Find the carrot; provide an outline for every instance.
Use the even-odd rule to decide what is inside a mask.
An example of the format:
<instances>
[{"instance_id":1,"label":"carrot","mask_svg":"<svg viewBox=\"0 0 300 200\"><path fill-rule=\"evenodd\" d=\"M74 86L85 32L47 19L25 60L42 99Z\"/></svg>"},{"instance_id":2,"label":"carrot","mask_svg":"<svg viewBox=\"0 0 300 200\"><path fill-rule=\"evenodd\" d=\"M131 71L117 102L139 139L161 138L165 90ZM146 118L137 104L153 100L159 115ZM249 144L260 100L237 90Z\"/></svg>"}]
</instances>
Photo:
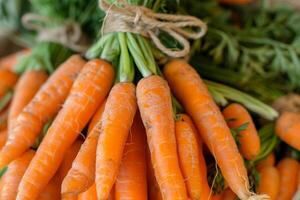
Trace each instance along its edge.
<instances>
[{"instance_id":1,"label":"carrot","mask_svg":"<svg viewBox=\"0 0 300 200\"><path fill-rule=\"evenodd\" d=\"M202 152L202 147L200 143L199 136L195 127L192 121L188 115L182 114L178 115L178 119L175 123L175 127L176 139L178 150L180 167L184 177L186 184L188 193L190 198L194 200L209 199L209 191L207 194L203 189L208 187L206 169L206 164Z\"/></svg>"},{"instance_id":2,"label":"carrot","mask_svg":"<svg viewBox=\"0 0 300 200\"><path fill-rule=\"evenodd\" d=\"M78 200L97 200L97 198L96 187L95 182L88 190L82 193L78 196Z\"/></svg>"},{"instance_id":3,"label":"carrot","mask_svg":"<svg viewBox=\"0 0 300 200\"><path fill-rule=\"evenodd\" d=\"M162 195L164 200L171 199L187 199L187 193L184 181L180 169L176 146L175 131L175 126L172 114L172 107L170 90L166 82L160 76L150 76L139 81L137 88L137 93L138 103L144 125L146 129L148 145L151 153L151 161L153 165L156 178L161 190Z\"/></svg>"},{"instance_id":4,"label":"carrot","mask_svg":"<svg viewBox=\"0 0 300 200\"><path fill-rule=\"evenodd\" d=\"M217 0L221 3L232 5L241 5L248 4L254 1L252 0Z\"/></svg>"},{"instance_id":5,"label":"carrot","mask_svg":"<svg viewBox=\"0 0 300 200\"><path fill-rule=\"evenodd\" d=\"M29 49L25 49L18 52L14 53L13 53L9 55L2 58L1 57L0 64L0 69L4 69L12 71L14 71L15 64L16 65L18 62L20 57L27 55L31 52L30 51Z\"/></svg>"},{"instance_id":6,"label":"carrot","mask_svg":"<svg viewBox=\"0 0 300 200\"><path fill-rule=\"evenodd\" d=\"M2 185L0 188L0 199L3 200L15 200L18 187L22 177L30 162L34 155L34 151L30 150L26 152L20 157L15 160L9 165L7 170L1 179L1 183Z\"/></svg>"},{"instance_id":7,"label":"carrot","mask_svg":"<svg viewBox=\"0 0 300 200\"><path fill-rule=\"evenodd\" d=\"M260 177L258 189L257 190L259 194L267 194L270 198L270 200L276 200L279 192L280 184L280 178L278 170L275 167L271 166L266 166L259 169L259 171Z\"/></svg>"},{"instance_id":8,"label":"carrot","mask_svg":"<svg viewBox=\"0 0 300 200\"><path fill-rule=\"evenodd\" d=\"M146 133L139 115L139 113L137 113L134 121L124 150L121 167L115 185L115 200L127 199L131 199L146 200L147 198L147 176L146 153Z\"/></svg>"},{"instance_id":9,"label":"carrot","mask_svg":"<svg viewBox=\"0 0 300 200\"><path fill-rule=\"evenodd\" d=\"M106 200L108 197L117 177L121 162L123 152L125 145L135 114L137 105L136 106L135 88L134 84L130 83L117 83L112 89L108 97L103 114L101 121L101 131L99 137L97 146L96 161L96 179L97 195L99 200Z\"/></svg>"},{"instance_id":10,"label":"carrot","mask_svg":"<svg viewBox=\"0 0 300 200\"><path fill-rule=\"evenodd\" d=\"M252 119L250 115L246 109L241 105L236 103L232 103L225 108L222 113L230 129L231 128L236 129L246 124L248 126L243 130L241 130L238 136L238 139L240 143L240 147L241 153L246 159L251 160L253 159L259 154L260 150L260 139Z\"/></svg>"},{"instance_id":11,"label":"carrot","mask_svg":"<svg viewBox=\"0 0 300 200\"><path fill-rule=\"evenodd\" d=\"M222 192L222 194L221 199L224 200L237 200L237 197L235 193L229 188L228 188Z\"/></svg>"},{"instance_id":12,"label":"carrot","mask_svg":"<svg viewBox=\"0 0 300 200\"><path fill-rule=\"evenodd\" d=\"M61 65L47 81L34 97L19 115L15 122L13 130L9 134L8 140L5 145L2 149L0 153L0 168L6 165L25 151L35 142L36 138L41 131L43 127L49 120L55 116L60 109L62 104L66 98L77 75L85 63L85 62L80 56L76 55L69 58L65 63Z\"/></svg>"},{"instance_id":13,"label":"carrot","mask_svg":"<svg viewBox=\"0 0 300 200\"><path fill-rule=\"evenodd\" d=\"M102 103L108 92L112 84L114 74L112 66L103 60L95 59L86 64L73 85L69 95L64 104L63 107L56 117L43 140L38 149L36 154L24 176L20 184L19 191L17 197L18 200L35 199L51 179L61 163L64 155L66 151L71 145L92 116L98 107ZM38 184L33 186L33 182Z\"/></svg>"},{"instance_id":14,"label":"carrot","mask_svg":"<svg viewBox=\"0 0 300 200\"><path fill-rule=\"evenodd\" d=\"M14 86L18 79L18 76L14 73L8 70L4 69L0 69L0 100L9 90L13 89Z\"/></svg>"},{"instance_id":15,"label":"carrot","mask_svg":"<svg viewBox=\"0 0 300 200\"><path fill-rule=\"evenodd\" d=\"M222 194L216 194L212 195L210 199L213 200L222 200Z\"/></svg>"},{"instance_id":16,"label":"carrot","mask_svg":"<svg viewBox=\"0 0 300 200\"><path fill-rule=\"evenodd\" d=\"M280 180L280 185L279 192L277 198L277 200L291 200L293 196L296 192L297 188L297 182L299 167L299 165L297 161L291 158L284 158L278 163L277 168L279 172Z\"/></svg>"},{"instance_id":17,"label":"carrot","mask_svg":"<svg viewBox=\"0 0 300 200\"><path fill-rule=\"evenodd\" d=\"M295 148L299 151L300 151L300 135L298 130L300 129L300 113L286 112L279 117L276 123L275 129L275 133L279 136L279 138L291 146Z\"/></svg>"},{"instance_id":18,"label":"carrot","mask_svg":"<svg viewBox=\"0 0 300 200\"><path fill-rule=\"evenodd\" d=\"M255 199L263 199L266 197L253 194L249 191L249 183L246 169L242 157L239 152L237 146L225 121L219 109L210 95L207 88L196 71L183 60L174 60L167 64L164 69L164 74L168 81L171 88L178 100L182 103L188 114L192 117L201 136L208 147L214 156L218 164L225 179L230 187L237 195L242 200L250 198Z\"/></svg>"},{"instance_id":19,"label":"carrot","mask_svg":"<svg viewBox=\"0 0 300 200\"><path fill-rule=\"evenodd\" d=\"M76 156L82 144L82 140L77 139L67 151L61 164L58 170L55 175L50 181L43 191L39 196L37 199L40 200L57 200L61 199L60 190L62 181L71 167L72 163Z\"/></svg>"},{"instance_id":20,"label":"carrot","mask_svg":"<svg viewBox=\"0 0 300 200\"><path fill-rule=\"evenodd\" d=\"M275 164L275 155L273 152L270 154L264 159L257 164L256 168L259 169L260 169L266 166L274 166Z\"/></svg>"},{"instance_id":21,"label":"carrot","mask_svg":"<svg viewBox=\"0 0 300 200\"><path fill-rule=\"evenodd\" d=\"M3 147L7 139L7 130L4 130L0 132L0 149Z\"/></svg>"},{"instance_id":22,"label":"carrot","mask_svg":"<svg viewBox=\"0 0 300 200\"><path fill-rule=\"evenodd\" d=\"M3 110L0 112L0 131L6 130L7 128L8 114L10 107L9 105L8 107L7 107Z\"/></svg>"},{"instance_id":23,"label":"carrot","mask_svg":"<svg viewBox=\"0 0 300 200\"><path fill-rule=\"evenodd\" d=\"M22 111L25 106L29 103L39 89L46 80L48 77L46 73L42 71L28 71L23 74L18 81L17 85L14 92L14 97L13 97L9 112L8 121L9 131L12 130L13 126L12 125Z\"/></svg>"},{"instance_id":24,"label":"carrot","mask_svg":"<svg viewBox=\"0 0 300 200\"><path fill-rule=\"evenodd\" d=\"M61 192L63 196L77 195L87 190L94 183L95 179L95 172L96 154L97 144L100 132L101 124L98 124L101 118L103 111L105 107L105 101L97 111L94 116L89 126L89 133L73 163L71 168L64 180L63 180Z\"/></svg>"}]
</instances>

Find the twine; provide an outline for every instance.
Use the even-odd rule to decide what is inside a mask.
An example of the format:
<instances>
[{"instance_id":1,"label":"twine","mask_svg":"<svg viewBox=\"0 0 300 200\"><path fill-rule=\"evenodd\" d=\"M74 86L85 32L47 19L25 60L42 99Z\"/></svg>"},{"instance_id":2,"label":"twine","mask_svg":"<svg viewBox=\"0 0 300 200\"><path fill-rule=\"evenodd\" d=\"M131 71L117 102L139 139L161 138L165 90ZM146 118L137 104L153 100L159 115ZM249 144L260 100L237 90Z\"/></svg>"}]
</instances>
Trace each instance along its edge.
<instances>
[{"instance_id":1,"label":"twine","mask_svg":"<svg viewBox=\"0 0 300 200\"><path fill-rule=\"evenodd\" d=\"M185 57L190 51L190 45L188 39L198 39L204 36L207 30L207 25L201 20L195 17L183 15L166 14L156 13L150 9L140 6L129 5L125 0L116 0L116 4L107 3L106 0L99 0L99 6L106 14L102 29L103 34L114 32L125 32L136 33L149 38L159 50L171 57ZM171 49L165 46L161 41L158 36L160 32L165 32L168 34L182 45L182 49L180 50ZM197 31L186 30L187 27L197 28Z\"/></svg>"},{"instance_id":2,"label":"twine","mask_svg":"<svg viewBox=\"0 0 300 200\"><path fill-rule=\"evenodd\" d=\"M27 13L22 18L22 24L28 29L33 30L38 32L37 40L41 42L51 42L60 44L69 48L77 52L85 52L88 48L86 45L82 44L82 36L83 36L80 25L76 22L69 20L64 21L61 26L53 27L45 27L45 24L49 24L54 23L52 19L48 17L35 14L31 13Z\"/></svg>"}]
</instances>

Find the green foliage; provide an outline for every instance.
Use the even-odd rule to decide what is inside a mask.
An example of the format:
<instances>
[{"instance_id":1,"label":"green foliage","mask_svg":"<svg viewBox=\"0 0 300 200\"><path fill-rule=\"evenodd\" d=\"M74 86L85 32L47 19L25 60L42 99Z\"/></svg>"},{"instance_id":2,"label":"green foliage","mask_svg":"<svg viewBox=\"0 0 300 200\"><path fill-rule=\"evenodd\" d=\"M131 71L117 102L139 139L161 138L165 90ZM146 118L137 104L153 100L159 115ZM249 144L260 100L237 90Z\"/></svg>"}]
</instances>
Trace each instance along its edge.
<instances>
[{"instance_id":1,"label":"green foliage","mask_svg":"<svg viewBox=\"0 0 300 200\"><path fill-rule=\"evenodd\" d=\"M0 169L0 180L1 178L5 173L7 171L7 167L2 167L4 168Z\"/></svg>"}]
</instances>

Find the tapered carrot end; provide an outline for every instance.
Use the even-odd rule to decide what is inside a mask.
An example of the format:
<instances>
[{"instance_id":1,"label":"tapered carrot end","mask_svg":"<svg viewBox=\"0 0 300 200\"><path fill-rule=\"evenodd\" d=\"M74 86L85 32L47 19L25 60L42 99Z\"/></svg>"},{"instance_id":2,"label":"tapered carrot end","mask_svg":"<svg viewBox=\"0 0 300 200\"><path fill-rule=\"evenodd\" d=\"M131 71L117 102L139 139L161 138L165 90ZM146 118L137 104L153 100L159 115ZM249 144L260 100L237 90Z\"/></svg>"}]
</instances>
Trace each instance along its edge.
<instances>
[{"instance_id":1,"label":"tapered carrot end","mask_svg":"<svg viewBox=\"0 0 300 200\"><path fill-rule=\"evenodd\" d=\"M270 200L270 197L268 195L264 194L260 195L255 194L246 199L249 200Z\"/></svg>"}]
</instances>

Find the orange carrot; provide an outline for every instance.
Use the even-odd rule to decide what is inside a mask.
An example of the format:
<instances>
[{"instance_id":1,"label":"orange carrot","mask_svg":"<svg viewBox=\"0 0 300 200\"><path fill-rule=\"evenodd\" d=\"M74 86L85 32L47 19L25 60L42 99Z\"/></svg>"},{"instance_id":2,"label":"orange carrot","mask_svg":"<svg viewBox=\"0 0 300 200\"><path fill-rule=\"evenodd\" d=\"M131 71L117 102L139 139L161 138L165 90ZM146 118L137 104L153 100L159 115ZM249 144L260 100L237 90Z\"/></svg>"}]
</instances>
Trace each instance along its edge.
<instances>
[{"instance_id":1,"label":"orange carrot","mask_svg":"<svg viewBox=\"0 0 300 200\"><path fill-rule=\"evenodd\" d=\"M233 129L241 127L243 125L247 124L247 127L243 130L241 130L238 136L238 139L240 143L240 147L241 153L246 159L251 160L253 159L259 154L260 150L260 139L252 119L250 115L246 109L241 105L236 103L232 103L225 108L222 113L229 127L229 128L233 128Z\"/></svg>"},{"instance_id":2,"label":"orange carrot","mask_svg":"<svg viewBox=\"0 0 300 200\"><path fill-rule=\"evenodd\" d=\"M271 166L266 166L259 169L260 177L259 185L258 190L257 190L259 194L267 194L270 198L270 200L276 200L279 192L280 184L280 176L278 171L275 167Z\"/></svg>"},{"instance_id":3,"label":"orange carrot","mask_svg":"<svg viewBox=\"0 0 300 200\"><path fill-rule=\"evenodd\" d=\"M104 102L97 111L94 116L89 126L89 130L91 131L86 139L74 161L70 170L64 180L63 180L61 192L63 196L77 195L87 190L95 181L95 172L96 154L97 144L101 127L100 120L105 107L105 100Z\"/></svg>"},{"instance_id":4,"label":"orange carrot","mask_svg":"<svg viewBox=\"0 0 300 200\"><path fill-rule=\"evenodd\" d=\"M9 105L8 107L7 107L3 110L0 112L0 131L6 130L7 128L8 114L10 107Z\"/></svg>"},{"instance_id":5,"label":"orange carrot","mask_svg":"<svg viewBox=\"0 0 300 200\"><path fill-rule=\"evenodd\" d=\"M7 139L7 130L4 130L0 132L0 149L3 147Z\"/></svg>"},{"instance_id":6,"label":"orange carrot","mask_svg":"<svg viewBox=\"0 0 300 200\"><path fill-rule=\"evenodd\" d=\"M276 123L275 130L276 134L280 137L279 138L291 146L295 148L299 151L300 151L300 135L298 131L299 131L300 127L300 113L286 112L279 117Z\"/></svg>"},{"instance_id":7,"label":"orange carrot","mask_svg":"<svg viewBox=\"0 0 300 200\"><path fill-rule=\"evenodd\" d=\"M206 193L203 189L208 187L206 169L206 164L203 157L202 152L202 147L200 143L199 136L195 127L192 121L188 115L182 114L178 116L178 120L176 121L175 126L176 140L178 149L179 159L180 166L187 186L187 190L190 198L194 200L209 199L209 193ZM204 187L203 183L206 184Z\"/></svg>"},{"instance_id":8,"label":"orange carrot","mask_svg":"<svg viewBox=\"0 0 300 200\"><path fill-rule=\"evenodd\" d=\"M268 155L264 160L260 161L256 167L258 169L260 169L266 166L274 166L275 164L275 155L276 154L272 153Z\"/></svg>"},{"instance_id":9,"label":"orange carrot","mask_svg":"<svg viewBox=\"0 0 300 200\"><path fill-rule=\"evenodd\" d=\"M22 50L18 52L11 54L0 59L0 69L4 69L12 71L14 71L14 68L17 63L18 63L20 57L23 56L24 56L30 53L30 51L29 49L26 49Z\"/></svg>"},{"instance_id":10,"label":"orange carrot","mask_svg":"<svg viewBox=\"0 0 300 200\"><path fill-rule=\"evenodd\" d=\"M156 178L161 190L162 195L164 200L173 199L187 199L187 193L184 181L180 169L176 146L175 131L175 126L172 114L172 107L170 90L166 82L160 76L150 76L139 81L137 88L137 93L138 103L144 125L146 129L148 145L151 153L151 161L153 165Z\"/></svg>"},{"instance_id":11,"label":"orange carrot","mask_svg":"<svg viewBox=\"0 0 300 200\"><path fill-rule=\"evenodd\" d=\"M279 192L277 198L277 200L291 200L293 196L296 192L297 188L297 182L299 167L299 165L297 161L291 158L284 158L278 163L277 168L279 172L280 180L280 185Z\"/></svg>"},{"instance_id":12,"label":"orange carrot","mask_svg":"<svg viewBox=\"0 0 300 200\"><path fill-rule=\"evenodd\" d=\"M112 89L108 97L103 114L101 121L101 131L99 137L97 146L96 167L96 181L97 193L98 199L103 200L108 198L111 190L114 184L118 174L122 158L123 151L126 143L127 137L129 133L135 114L137 105L136 106L135 88L134 84L130 83L117 83Z\"/></svg>"},{"instance_id":13,"label":"orange carrot","mask_svg":"<svg viewBox=\"0 0 300 200\"><path fill-rule=\"evenodd\" d=\"M26 152L20 157L15 160L9 165L7 170L1 179L0 195L0 199L3 200L15 200L18 187L22 177L30 162L33 157L35 152L31 150L30 150Z\"/></svg>"},{"instance_id":14,"label":"orange carrot","mask_svg":"<svg viewBox=\"0 0 300 200\"><path fill-rule=\"evenodd\" d=\"M57 175L55 175L50 181L41 193L37 199L38 200L59 200L61 199L60 190L60 186L61 182L60 181L60 177Z\"/></svg>"},{"instance_id":15,"label":"orange carrot","mask_svg":"<svg viewBox=\"0 0 300 200\"><path fill-rule=\"evenodd\" d=\"M93 115L97 108L103 101L112 85L114 74L112 66L103 60L95 59L86 64L73 85L69 95L64 104L63 107L56 117L43 140L38 149L36 154L24 176L20 184L19 191L17 197L18 200L35 199L54 175L62 161L64 155L66 151L72 144ZM31 183L37 183L34 185Z\"/></svg>"},{"instance_id":16,"label":"orange carrot","mask_svg":"<svg viewBox=\"0 0 300 200\"><path fill-rule=\"evenodd\" d=\"M23 74L20 78L15 89L14 94L10 108L9 112L8 121L9 131L12 130L13 126L12 125L25 106L29 103L41 86L46 80L48 76L45 72L41 71L28 71Z\"/></svg>"},{"instance_id":17,"label":"orange carrot","mask_svg":"<svg viewBox=\"0 0 300 200\"><path fill-rule=\"evenodd\" d=\"M43 127L49 120L55 116L60 109L64 101L68 95L74 81L85 62L80 56L76 55L71 57L57 69L54 73L41 88L35 96L23 110L19 115L16 121L15 121L13 130L9 134L8 140L5 145L2 149L0 153L0 168L6 165L25 151L36 141L36 138L41 131Z\"/></svg>"},{"instance_id":18,"label":"orange carrot","mask_svg":"<svg viewBox=\"0 0 300 200\"><path fill-rule=\"evenodd\" d=\"M235 193L229 188L226 189L226 190L222 192L222 195L221 200L237 200L237 197Z\"/></svg>"},{"instance_id":19,"label":"orange carrot","mask_svg":"<svg viewBox=\"0 0 300 200\"><path fill-rule=\"evenodd\" d=\"M0 100L9 90L13 89L14 86L18 79L18 76L14 73L8 70L4 69L0 69Z\"/></svg>"},{"instance_id":20,"label":"orange carrot","mask_svg":"<svg viewBox=\"0 0 300 200\"><path fill-rule=\"evenodd\" d=\"M222 194L216 194L212 195L210 199L213 200L222 200Z\"/></svg>"},{"instance_id":21,"label":"orange carrot","mask_svg":"<svg viewBox=\"0 0 300 200\"><path fill-rule=\"evenodd\" d=\"M254 1L252 0L217 0L221 3L232 5L241 5L248 4Z\"/></svg>"},{"instance_id":22,"label":"orange carrot","mask_svg":"<svg viewBox=\"0 0 300 200\"><path fill-rule=\"evenodd\" d=\"M253 194L249 191L249 183L246 169L242 157L239 152L237 146L225 121L218 107L213 100L209 93L207 88L195 70L184 60L174 60L165 66L164 73L174 94L183 105L189 115L191 116L195 123L202 138L214 156L218 164L225 179L230 187L237 195L240 199L244 200L249 198L258 199L263 199L266 197Z\"/></svg>"},{"instance_id":23,"label":"orange carrot","mask_svg":"<svg viewBox=\"0 0 300 200\"><path fill-rule=\"evenodd\" d=\"M124 150L121 167L115 185L115 200L127 199L131 199L146 200L147 198L147 176L146 153L146 133L139 115L139 113L137 113L134 121Z\"/></svg>"},{"instance_id":24,"label":"orange carrot","mask_svg":"<svg viewBox=\"0 0 300 200\"><path fill-rule=\"evenodd\" d=\"M95 182L88 190L82 193L78 196L78 200L97 200L97 198L96 187Z\"/></svg>"}]
</instances>

